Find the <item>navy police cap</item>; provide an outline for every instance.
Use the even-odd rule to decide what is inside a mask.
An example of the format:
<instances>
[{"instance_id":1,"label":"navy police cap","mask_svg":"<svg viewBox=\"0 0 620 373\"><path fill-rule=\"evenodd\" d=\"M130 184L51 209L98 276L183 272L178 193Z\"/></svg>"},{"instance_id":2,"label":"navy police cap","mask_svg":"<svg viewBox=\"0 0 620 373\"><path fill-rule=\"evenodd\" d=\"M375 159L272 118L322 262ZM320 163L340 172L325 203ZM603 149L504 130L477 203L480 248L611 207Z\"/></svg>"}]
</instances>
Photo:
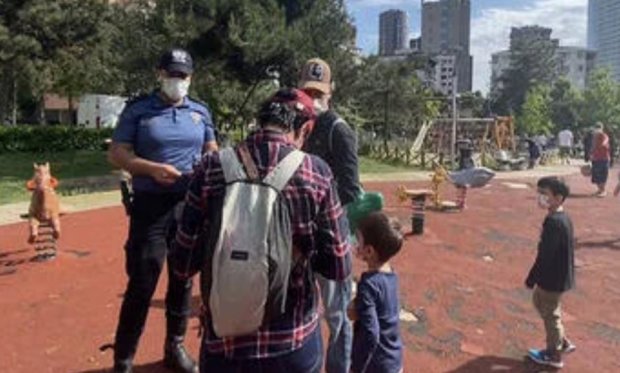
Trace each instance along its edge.
<instances>
[{"instance_id":1,"label":"navy police cap","mask_svg":"<svg viewBox=\"0 0 620 373\"><path fill-rule=\"evenodd\" d=\"M168 72L175 72L187 74L192 74L193 70L193 61L191 55L186 51L182 49L172 49L167 51L161 56L158 68L164 70Z\"/></svg>"}]
</instances>

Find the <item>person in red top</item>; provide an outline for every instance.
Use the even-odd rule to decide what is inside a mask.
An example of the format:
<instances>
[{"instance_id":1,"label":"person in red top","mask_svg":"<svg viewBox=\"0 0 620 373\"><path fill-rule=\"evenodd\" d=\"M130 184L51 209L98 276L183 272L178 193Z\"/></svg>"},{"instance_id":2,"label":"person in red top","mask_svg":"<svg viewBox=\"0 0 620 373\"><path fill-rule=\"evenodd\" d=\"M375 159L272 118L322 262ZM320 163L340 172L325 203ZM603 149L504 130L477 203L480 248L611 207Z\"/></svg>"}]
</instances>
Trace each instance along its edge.
<instances>
[{"instance_id":1,"label":"person in red top","mask_svg":"<svg viewBox=\"0 0 620 373\"><path fill-rule=\"evenodd\" d=\"M590 157L592 164L592 174L591 179L593 184L597 185L598 189L596 196L601 198L606 196L606 185L609 173L610 161L610 141L608 136L604 131L604 127L602 123L598 122L595 127L593 135L593 145Z\"/></svg>"}]
</instances>

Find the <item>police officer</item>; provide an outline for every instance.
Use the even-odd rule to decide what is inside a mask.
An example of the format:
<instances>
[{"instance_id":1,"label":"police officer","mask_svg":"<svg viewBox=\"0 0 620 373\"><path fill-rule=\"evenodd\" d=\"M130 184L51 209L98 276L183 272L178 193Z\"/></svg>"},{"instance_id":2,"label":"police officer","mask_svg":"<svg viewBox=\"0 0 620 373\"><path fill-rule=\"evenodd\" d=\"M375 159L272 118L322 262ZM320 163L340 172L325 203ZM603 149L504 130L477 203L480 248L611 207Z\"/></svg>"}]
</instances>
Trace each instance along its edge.
<instances>
[{"instance_id":1,"label":"police officer","mask_svg":"<svg viewBox=\"0 0 620 373\"><path fill-rule=\"evenodd\" d=\"M186 51L173 48L162 55L157 71L160 88L152 93L129 102L121 115L110 146L108 157L111 163L129 172L132 176L134 194L130 212L129 236L125 246L126 256L126 271L129 279L120 313L114 348L114 372L131 372L133 358L144 326L151 300L168 253L168 245L175 206L184 199L187 183L194 164L200 160L202 153L217 150L213 125L209 111L205 106L187 97L193 70L192 58ZM183 342L190 310L191 281L185 281L169 275L166 302L167 334L164 349L164 365L178 372L197 372L197 366L183 346Z\"/></svg>"}]
</instances>

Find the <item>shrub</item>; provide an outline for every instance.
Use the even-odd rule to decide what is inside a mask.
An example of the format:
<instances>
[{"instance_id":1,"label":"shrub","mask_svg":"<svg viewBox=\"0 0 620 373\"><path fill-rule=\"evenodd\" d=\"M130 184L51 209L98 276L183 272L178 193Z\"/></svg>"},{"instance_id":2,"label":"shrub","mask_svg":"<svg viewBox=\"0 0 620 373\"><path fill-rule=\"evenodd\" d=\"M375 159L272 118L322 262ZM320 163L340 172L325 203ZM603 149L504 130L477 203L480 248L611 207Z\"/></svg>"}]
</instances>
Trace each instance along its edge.
<instances>
[{"instance_id":1,"label":"shrub","mask_svg":"<svg viewBox=\"0 0 620 373\"><path fill-rule=\"evenodd\" d=\"M113 129L109 128L101 129L90 129L77 127L63 126L40 126L21 125L13 127L0 126L0 153L15 152L47 152L52 151L56 152L74 150L101 150L106 140L112 136Z\"/></svg>"}]
</instances>

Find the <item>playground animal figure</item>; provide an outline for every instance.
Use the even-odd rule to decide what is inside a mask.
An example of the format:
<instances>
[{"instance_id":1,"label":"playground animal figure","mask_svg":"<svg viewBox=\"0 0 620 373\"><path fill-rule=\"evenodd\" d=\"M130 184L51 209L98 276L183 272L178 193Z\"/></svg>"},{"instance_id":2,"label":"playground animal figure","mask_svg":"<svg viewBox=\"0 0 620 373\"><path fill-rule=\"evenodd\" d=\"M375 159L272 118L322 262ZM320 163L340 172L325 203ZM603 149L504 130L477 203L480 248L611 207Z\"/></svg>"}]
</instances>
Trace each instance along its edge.
<instances>
[{"instance_id":1,"label":"playground animal figure","mask_svg":"<svg viewBox=\"0 0 620 373\"><path fill-rule=\"evenodd\" d=\"M60 222L60 206L59 199L54 189L58 186L58 180L51 176L50 167L49 163L39 165L34 163L34 174L32 179L28 181L26 185L28 190L32 191L32 195L29 210L29 224L30 232L28 240L29 243L35 243L39 234L39 226L43 223L51 224L52 230L52 237L57 240L60 236L61 231Z\"/></svg>"},{"instance_id":2,"label":"playground animal figure","mask_svg":"<svg viewBox=\"0 0 620 373\"><path fill-rule=\"evenodd\" d=\"M440 195L440 186L446 181L450 181L449 175L447 171L441 164L437 162L433 162L434 171L431 177L431 190L433 193L431 199L433 204L435 208L442 208L442 201Z\"/></svg>"}]
</instances>

